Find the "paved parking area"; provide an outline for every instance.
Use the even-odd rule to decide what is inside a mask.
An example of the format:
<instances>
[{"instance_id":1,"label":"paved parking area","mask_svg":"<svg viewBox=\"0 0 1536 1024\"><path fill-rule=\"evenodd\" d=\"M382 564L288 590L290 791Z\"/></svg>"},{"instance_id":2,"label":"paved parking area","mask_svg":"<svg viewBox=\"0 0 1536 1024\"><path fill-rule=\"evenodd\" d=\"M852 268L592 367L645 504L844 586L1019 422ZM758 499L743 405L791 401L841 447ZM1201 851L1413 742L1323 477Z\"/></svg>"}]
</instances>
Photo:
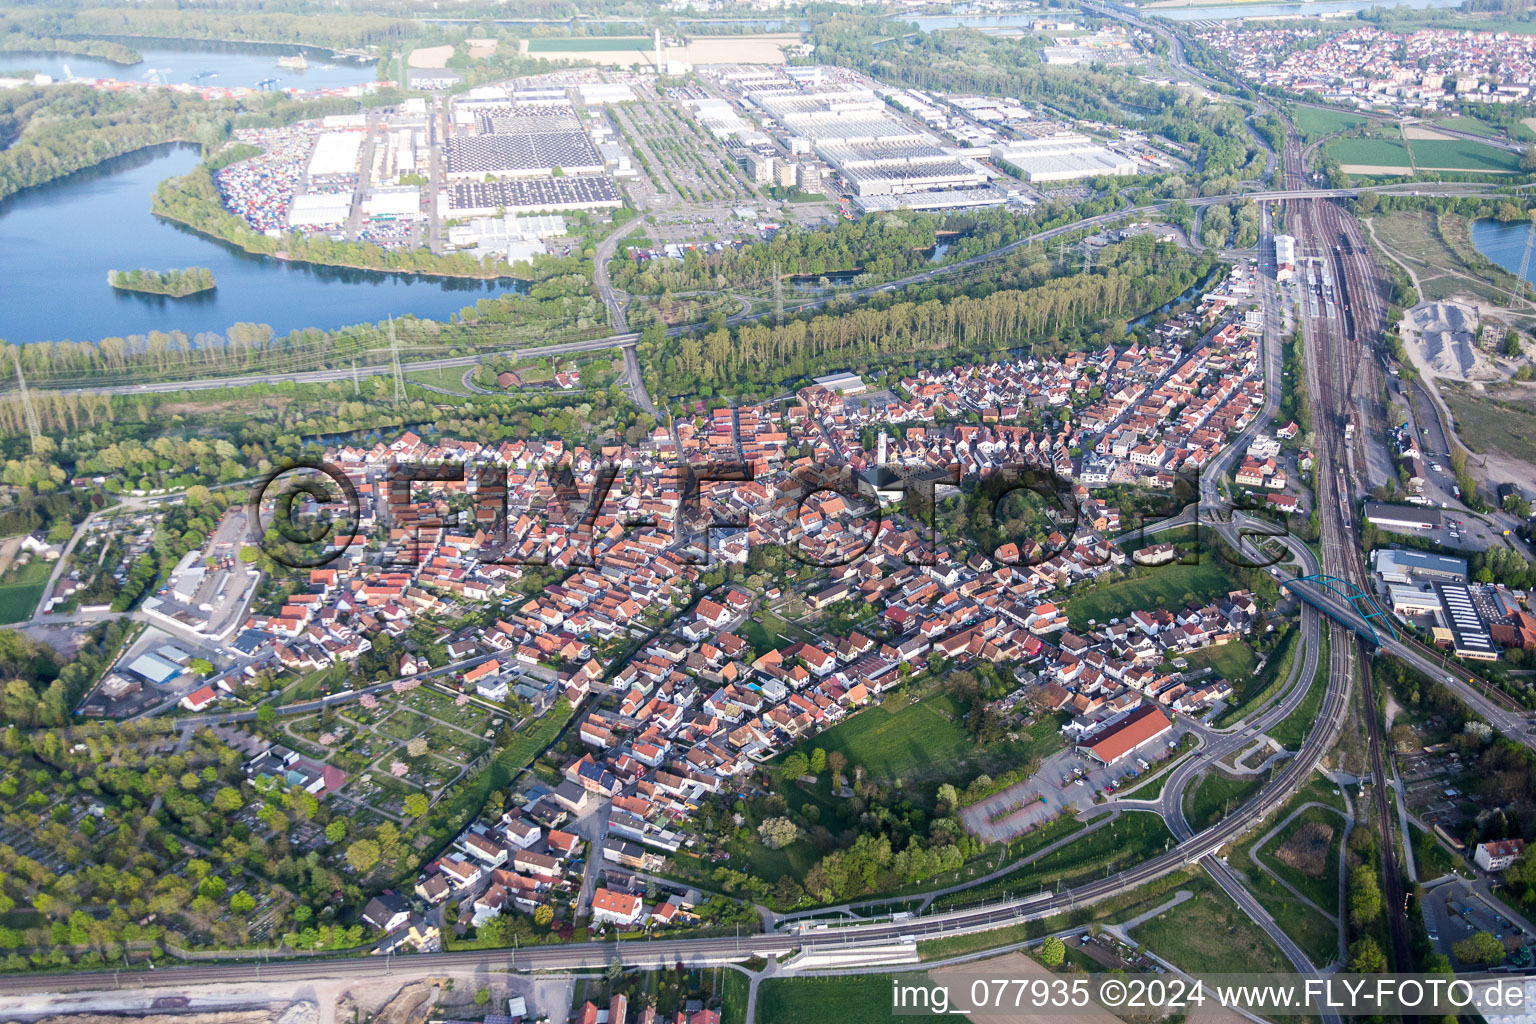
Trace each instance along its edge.
<instances>
[{"instance_id":1,"label":"paved parking area","mask_svg":"<svg viewBox=\"0 0 1536 1024\"><path fill-rule=\"evenodd\" d=\"M1051 755L1033 777L986 798L962 812L962 818L969 831L989 842L1006 842L1063 813L1074 814L1094 806L1094 796L1112 783L1118 783L1139 772L1138 757L1154 765L1165 758L1188 728L1177 722L1171 732L1112 765L1106 766L1070 747Z\"/></svg>"},{"instance_id":2,"label":"paved parking area","mask_svg":"<svg viewBox=\"0 0 1536 1024\"><path fill-rule=\"evenodd\" d=\"M1503 939L1510 948L1536 941L1536 936L1527 933L1517 924L1487 903L1463 880L1457 879L1439 886L1425 894L1423 907L1427 929L1436 948L1456 962L1452 950L1455 944L1484 930Z\"/></svg>"}]
</instances>

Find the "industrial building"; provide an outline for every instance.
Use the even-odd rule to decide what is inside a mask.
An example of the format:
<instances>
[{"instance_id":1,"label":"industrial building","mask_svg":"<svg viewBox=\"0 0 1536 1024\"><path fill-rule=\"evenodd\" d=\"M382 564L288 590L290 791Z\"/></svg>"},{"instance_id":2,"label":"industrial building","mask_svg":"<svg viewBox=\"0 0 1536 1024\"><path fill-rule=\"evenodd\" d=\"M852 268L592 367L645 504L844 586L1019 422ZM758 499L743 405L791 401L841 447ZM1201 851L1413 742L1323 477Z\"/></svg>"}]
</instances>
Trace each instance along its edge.
<instances>
[{"instance_id":1,"label":"industrial building","mask_svg":"<svg viewBox=\"0 0 1536 1024\"><path fill-rule=\"evenodd\" d=\"M288 226L293 229L309 231L319 231L332 230L345 224L349 216L353 197L350 192L336 193L314 193L295 196L288 211Z\"/></svg>"},{"instance_id":2,"label":"industrial building","mask_svg":"<svg viewBox=\"0 0 1536 1024\"><path fill-rule=\"evenodd\" d=\"M368 191L362 202L362 211L366 217L375 220L415 220L422 216L420 189L414 186L401 186L375 189Z\"/></svg>"},{"instance_id":3,"label":"industrial building","mask_svg":"<svg viewBox=\"0 0 1536 1024\"><path fill-rule=\"evenodd\" d=\"M773 180L773 156L749 152L744 155L744 163L749 177L755 184L767 184Z\"/></svg>"},{"instance_id":4,"label":"industrial building","mask_svg":"<svg viewBox=\"0 0 1536 1024\"><path fill-rule=\"evenodd\" d=\"M1440 510L1426 508L1422 509L1411 506L1369 502L1364 505L1364 516L1367 521L1375 525L1401 530L1433 530L1441 527L1443 520Z\"/></svg>"},{"instance_id":5,"label":"industrial building","mask_svg":"<svg viewBox=\"0 0 1536 1024\"><path fill-rule=\"evenodd\" d=\"M881 142L857 144L836 143L816 146L817 154L838 172L856 196L895 195L940 189L973 187L984 184L988 179L987 171L977 164L930 143Z\"/></svg>"},{"instance_id":6,"label":"industrial building","mask_svg":"<svg viewBox=\"0 0 1536 1024\"><path fill-rule=\"evenodd\" d=\"M486 182L460 182L452 184L446 192L446 215L462 218L516 212L613 209L624 205L619 191L611 179L599 176L575 177L518 178Z\"/></svg>"},{"instance_id":7,"label":"industrial building","mask_svg":"<svg viewBox=\"0 0 1536 1024\"><path fill-rule=\"evenodd\" d=\"M518 260L530 261L534 256L548 252L543 239L566 235L565 219L557 215L523 215L508 214L500 217L474 217L464 224L455 224L448 229L448 244L459 249L470 249L479 255L495 254L503 256L510 262Z\"/></svg>"},{"instance_id":8,"label":"industrial building","mask_svg":"<svg viewBox=\"0 0 1536 1024\"><path fill-rule=\"evenodd\" d=\"M1439 615L1443 607L1439 597L1432 589L1421 589L1413 586L1401 584L1388 584L1388 594L1391 610L1396 614L1403 616L1430 614Z\"/></svg>"},{"instance_id":9,"label":"industrial building","mask_svg":"<svg viewBox=\"0 0 1536 1024\"><path fill-rule=\"evenodd\" d=\"M1387 583L1408 584L1413 583L1415 578L1436 579L1453 582L1466 582L1468 562L1464 559L1424 552L1393 549L1378 549L1372 553L1373 569Z\"/></svg>"},{"instance_id":10,"label":"industrial building","mask_svg":"<svg viewBox=\"0 0 1536 1024\"><path fill-rule=\"evenodd\" d=\"M578 89L582 102L585 106L592 106L635 101L636 97L630 86L623 83L580 83Z\"/></svg>"},{"instance_id":11,"label":"industrial building","mask_svg":"<svg viewBox=\"0 0 1536 1024\"><path fill-rule=\"evenodd\" d=\"M539 177L551 175L556 168L568 173L600 173L603 169L603 160L584 131L570 131L515 135L491 134L450 139L444 146L446 175L450 179L483 178L487 175L495 177Z\"/></svg>"},{"instance_id":12,"label":"industrial building","mask_svg":"<svg viewBox=\"0 0 1536 1024\"><path fill-rule=\"evenodd\" d=\"M1295 237L1287 235L1275 235L1274 240L1276 256L1276 280L1281 281L1287 280L1294 276L1296 268Z\"/></svg>"},{"instance_id":13,"label":"industrial building","mask_svg":"<svg viewBox=\"0 0 1536 1024\"><path fill-rule=\"evenodd\" d=\"M1479 660L1497 660L1497 653L1486 623L1478 610L1470 587L1466 584L1446 583L1434 583L1434 588L1443 603L1442 616L1446 624L1445 628L1437 627L1434 631L1436 645L1449 645L1457 656Z\"/></svg>"},{"instance_id":14,"label":"industrial building","mask_svg":"<svg viewBox=\"0 0 1536 1024\"><path fill-rule=\"evenodd\" d=\"M895 209L934 210L1003 205L1010 200L1005 190L992 186L976 188L958 188L935 191L905 193L900 195L886 194L854 197L851 201L852 206L862 214L888 212Z\"/></svg>"},{"instance_id":15,"label":"industrial building","mask_svg":"<svg viewBox=\"0 0 1536 1024\"><path fill-rule=\"evenodd\" d=\"M867 385L859 375L850 371L841 371L814 378L814 383L819 386L824 387L838 394L853 395L862 393L867 389Z\"/></svg>"},{"instance_id":16,"label":"industrial building","mask_svg":"<svg viewBox=\"0 0 1536 1024\"><path fill-rule=\"evenodd\" d=\"M556 103L479 103L470 108L473 127L482 134L547 134L581 131L581 123L574 109L569 103L563 101Z\"/></svg>"},{"instance_id":17,"label":"industrial building","mask_svg":"<svg viewBox=\"0 0 1536 1024\"><path fill-rule=\"evenodd\" d=\"M343 177L357 173L361 147L365 137L364 133L353 131L338 131L323 133L318 137L306 169L309 179Z\"/></svg>"},{"instance_id":18,"label":"industrial building","mask_svg":"<svg viewBox=\"0 0 1536 1024\"><path fill-rule=\"evenodd\" d=\"M991 146L992 159L1011 166L1028 182L1056 182L1107 175L1128 176L1137 174L1137 162L1131 157L1119 154L1086 136L1073 134L1012 141Z\"/></svg>"},{"instance_id":19,"label":"industrial building","mask_svg":"<svg viewBox=\"0 0 1536 1024\"><path fill-rule=\"evenodd\" d=\"M1156 704L1142 704L1112 723L1100 729L1077 744L1077 751L1091 756L1106 765L1112 764L1167 733L1173 724Z\"/></svg>"}]
</instances>

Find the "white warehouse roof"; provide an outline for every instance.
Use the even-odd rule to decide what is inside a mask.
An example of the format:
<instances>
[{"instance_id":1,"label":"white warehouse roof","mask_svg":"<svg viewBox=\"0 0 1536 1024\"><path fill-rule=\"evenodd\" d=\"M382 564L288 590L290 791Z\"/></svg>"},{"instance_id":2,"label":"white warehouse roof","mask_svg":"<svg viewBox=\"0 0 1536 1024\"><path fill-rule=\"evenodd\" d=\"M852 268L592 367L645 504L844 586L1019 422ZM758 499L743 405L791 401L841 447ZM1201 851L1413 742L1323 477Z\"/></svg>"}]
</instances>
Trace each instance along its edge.
<instances>
[{"instance_id":1,"label":"white warehouse roof","mask_svg":"<svg viewBox=\"0 0 1536 1024\"><path fill-rule=\"evenodd\" d=\"M356 173L360 151L364 138L363 133L351 131L339 131L322 134L318 139L308 165L308 176L336 176Z\"/></svg>"}]
</instances>

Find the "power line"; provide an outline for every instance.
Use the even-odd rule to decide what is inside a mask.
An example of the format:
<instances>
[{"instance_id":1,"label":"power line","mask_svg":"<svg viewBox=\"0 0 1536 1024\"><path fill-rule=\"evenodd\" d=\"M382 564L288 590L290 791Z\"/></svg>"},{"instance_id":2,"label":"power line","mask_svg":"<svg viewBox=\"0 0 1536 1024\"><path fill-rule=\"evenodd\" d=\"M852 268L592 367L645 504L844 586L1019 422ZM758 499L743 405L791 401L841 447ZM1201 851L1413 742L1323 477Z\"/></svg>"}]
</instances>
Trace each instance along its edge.
<instances>
[{"instance_id":1,"label":"power line","mask_svg":"<svg viewBox=\"0 0 1536 1024\"><path fill-rule=\"evenodd\" d=\"M29 431L32 450L36 452L38 448L41 434L40 423L29 391L22 370L19 359L19 350L13 350L13 359L17 375L19 390L24 407L27 426Z\"/></svg>"},{"instance_id":2,"label":"power line","mask_svg":"<svg viewBox=\"0 0 1536 1024\"><path fill-rule=\"evenodd\" d=\"M405 401L405 390L404 381L399 359L399 353L398 340L391 316L388 321L388 334L390 342L392 369L395 389L394 400L397 405Z\"/></svg>"}]
</instances>

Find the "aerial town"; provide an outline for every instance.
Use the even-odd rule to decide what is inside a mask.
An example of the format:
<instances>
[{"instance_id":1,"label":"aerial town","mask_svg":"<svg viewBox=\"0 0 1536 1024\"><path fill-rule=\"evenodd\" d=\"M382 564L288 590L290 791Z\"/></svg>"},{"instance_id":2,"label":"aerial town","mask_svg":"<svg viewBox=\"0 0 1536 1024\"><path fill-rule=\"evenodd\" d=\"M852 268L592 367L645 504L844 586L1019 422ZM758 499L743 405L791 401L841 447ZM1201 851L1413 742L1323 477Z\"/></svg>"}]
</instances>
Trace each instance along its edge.
<instances>
[{"instance_id":1,"label":"aerial town","mask_svg":"<svg viewBox=\"0 0 1536 1024\"><path fill-rule=\"evenodd\" d=\"M826 10L694 1L555 17L525 5L317 12L149 1L130 11L0 6L0 269L13 281L0 431L0 1007L8 1021L96 1024L103 1015L172 1024L517 1024L782 1024L992 1012L970 983L978 975L1084 991L1081 1011L1119 1016L1112 984L1260 974L1294 986L1295 1003L1234 989L1222 1006L1255 1020L1359 1014L1305 989L1334 975L1459 978L1491 1023L1536 977L1536 388L1536 19L1464 8L1241 11L1235 4L839 3ZM1385 1018L1470 1013L1440 1004L1373 1009Z\"/></svg>"}]
</instances>

